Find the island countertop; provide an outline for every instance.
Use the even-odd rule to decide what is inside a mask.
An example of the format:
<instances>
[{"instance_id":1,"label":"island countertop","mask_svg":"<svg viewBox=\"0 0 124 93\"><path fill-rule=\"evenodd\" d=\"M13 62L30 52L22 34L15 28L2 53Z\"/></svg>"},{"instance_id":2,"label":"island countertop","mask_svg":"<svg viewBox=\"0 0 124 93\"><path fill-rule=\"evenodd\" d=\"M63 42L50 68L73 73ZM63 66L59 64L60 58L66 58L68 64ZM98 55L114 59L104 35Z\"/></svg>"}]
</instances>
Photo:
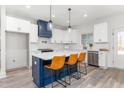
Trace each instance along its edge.
<instances>
[{"instance_id":1,"label":"island countertop","mask_svg":"<svg viewBox=\"0 0 124 93\"><path fill-rule=\"evenodd\" d=\"M79 54L81 52L86 52L82 50L60 50L62 51L58 51L48 52L42 53L39 51L32 53L32 57L33 56L40 58L44 60L49 60L53 58L55 56L63 56L61 55L69 56L69 55L74 53Z\"/></svg>"}]
</instances>

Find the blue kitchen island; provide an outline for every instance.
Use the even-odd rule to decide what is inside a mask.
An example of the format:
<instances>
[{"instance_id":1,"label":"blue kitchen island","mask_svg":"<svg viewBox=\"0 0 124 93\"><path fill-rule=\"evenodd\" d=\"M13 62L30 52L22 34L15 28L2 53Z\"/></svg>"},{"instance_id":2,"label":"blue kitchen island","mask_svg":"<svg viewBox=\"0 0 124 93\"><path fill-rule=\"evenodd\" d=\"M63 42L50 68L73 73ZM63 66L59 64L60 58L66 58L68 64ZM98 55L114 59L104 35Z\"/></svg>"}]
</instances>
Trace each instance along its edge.
<instances>
[{"instance_id":1,"label":"blue kitchen island","mask_svg":"<svg viewBox=\"0 0 124 93\"><path fill-rule=\"evenodd\" d=\"M66 60L68 60L69 56L71 53L76 53L78 54L82 51L68 51L56 52L58 51L54 52L50 52L42 53L38 51L38 52L32 54L32 73L33 81L37 86L37 87L41 88L39 87L44 87L51 83L52 82L56 81L55 80L55 76L51 75L51 71L49 69L45 68L45 65L50 64L51 64L51 59L52 61L53 56L59 56L64 55L66 56ZM67 70L67 66L65 65L59 72L59 77L56 77L56 79L60 79L68 75ZM76 64L71 68L73 68L71 72L72 73L78 72L77 71L77 64ZM50 78L52 77L53 79Z\"/></svg>"}]
</instances>

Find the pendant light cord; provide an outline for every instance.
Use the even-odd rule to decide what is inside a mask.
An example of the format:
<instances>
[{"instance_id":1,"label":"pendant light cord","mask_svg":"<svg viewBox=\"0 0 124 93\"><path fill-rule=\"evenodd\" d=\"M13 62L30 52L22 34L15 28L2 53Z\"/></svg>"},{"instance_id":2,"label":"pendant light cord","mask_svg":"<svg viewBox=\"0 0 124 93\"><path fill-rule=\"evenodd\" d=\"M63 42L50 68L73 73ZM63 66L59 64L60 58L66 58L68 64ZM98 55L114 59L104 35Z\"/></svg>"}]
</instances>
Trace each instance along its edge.
<instances>
[{"instance_id":1,"label":"pendant light cord","mask_svg":"<svg viewBox=\"0 0 124 93\"><path fill-rule=\"evenodd\" d=\"M52 11L52 6L50 4L50 21L52 21L52 13L51 15Z\"/></svg>"},{"instance_id":2,"label":"pendant light cord","mask_svg":"<svg viewBox=\"0 0 124 93\"><path fill-rule=\"evenodd\" d=\"M71 25L71 21L70 23L71 19L71 12L70 14L71 8L68 9L69 13L69 28Z\"/></svg>"}]
</instances>

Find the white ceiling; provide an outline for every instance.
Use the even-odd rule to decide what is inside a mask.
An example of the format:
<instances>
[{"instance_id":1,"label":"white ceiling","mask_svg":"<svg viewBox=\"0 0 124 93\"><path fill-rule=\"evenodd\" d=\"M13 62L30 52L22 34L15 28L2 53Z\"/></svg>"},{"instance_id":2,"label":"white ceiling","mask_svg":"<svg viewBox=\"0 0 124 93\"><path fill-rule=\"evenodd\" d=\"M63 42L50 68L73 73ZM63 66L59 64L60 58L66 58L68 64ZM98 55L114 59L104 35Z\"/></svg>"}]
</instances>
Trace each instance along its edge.
<instances>
[{"instance_id":1,"label":"white ceiling","mask_svg":"<svg viewBox=\"0 0 124 93\"><path fill-rule=\"evenodd\" d=\"M52 8L52 14L56 15L55 16L55 18L53 18L53 22L58 25L65 26L69 25L68 24L67 22L68 18L68 13L67 9L70 8L72 8L71 15L71 25L74 26L75 26L92 21L96 19L102 18L110 16L117 15L123 13L124 13L124 6L110 5L109 6L105 5L104 6L102 5L53 5ZM49 5L39 5L31 6L31 8L29 9L25 8L25 6L21 5L16 6L14 5L9 6L11 5L5 7L7 7L7 14L9 15L20 16L26 18L35 20L40 19L47 20L48 22L49 18ZM89 15L85 18L84 18L83 14L85 14Z\"/></svg>"}]
</instances>

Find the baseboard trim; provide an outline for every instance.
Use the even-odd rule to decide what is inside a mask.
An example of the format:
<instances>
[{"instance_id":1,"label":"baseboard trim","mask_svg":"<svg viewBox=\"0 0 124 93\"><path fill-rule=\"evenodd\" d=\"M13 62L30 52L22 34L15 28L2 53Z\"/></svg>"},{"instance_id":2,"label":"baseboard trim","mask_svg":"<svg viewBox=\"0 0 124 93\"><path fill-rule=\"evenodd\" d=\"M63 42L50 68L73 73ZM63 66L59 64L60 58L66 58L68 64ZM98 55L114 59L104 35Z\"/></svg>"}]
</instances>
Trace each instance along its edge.
<instances>
[{"instance_id":1,"label":"baseboard trim","mask_svg":"<svg viewBox=\"0 0 124 93\"><path fill-rule=\"evenodd\" d=\"M16 68L8 69L6 71L7 73L10 72L22 69L27 69L29 67L25 66L23 67Z\"/></svg>"},{"instance_id":2,"label":"baseboard trim","mask_svg":"<svg viewBox=\"0 0 124 93\"><path fill-rule=\"evenodd\" d=\"M3 76L0 72L0 79L5 78L6 78L6 77L5 73Z\"/></svg>"}]
</instances>

